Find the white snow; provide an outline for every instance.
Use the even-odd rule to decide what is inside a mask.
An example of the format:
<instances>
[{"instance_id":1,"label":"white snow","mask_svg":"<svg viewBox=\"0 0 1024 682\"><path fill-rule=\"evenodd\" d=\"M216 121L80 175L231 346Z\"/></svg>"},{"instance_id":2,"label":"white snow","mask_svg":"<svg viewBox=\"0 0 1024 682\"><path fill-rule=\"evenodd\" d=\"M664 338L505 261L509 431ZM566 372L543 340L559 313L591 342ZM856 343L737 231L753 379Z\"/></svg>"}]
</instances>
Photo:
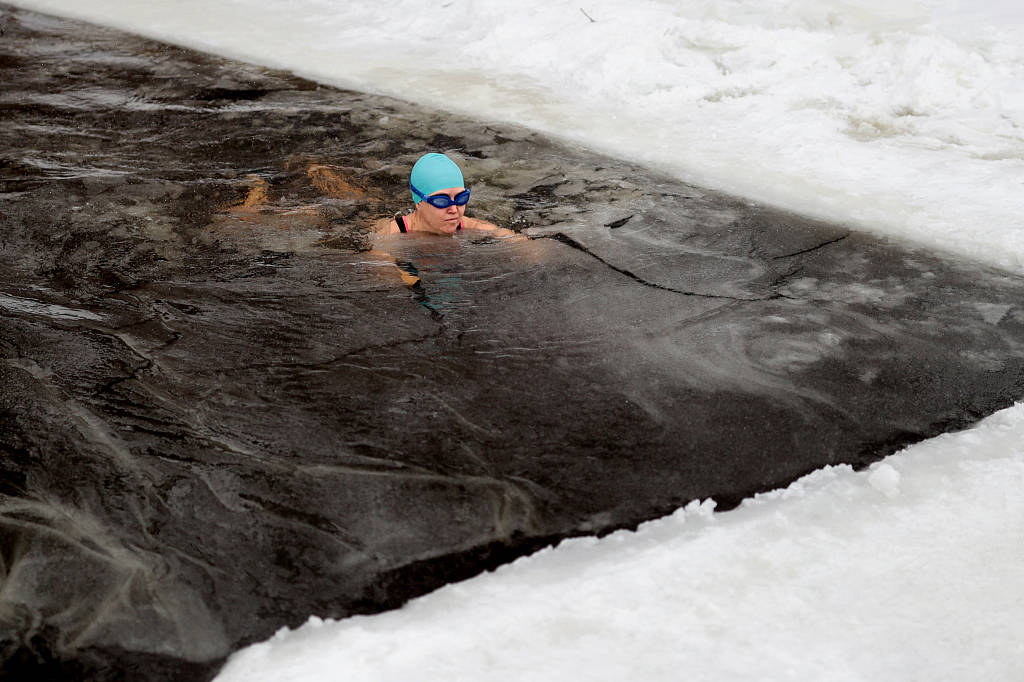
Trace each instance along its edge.
<instances>
[{"instance_id":1,"label":"white snow","mask_svg":"<svg viewBox=\"0 0 1024 682\"><path fill-rule=\"evenodd\" d=\"M1022 567L1024 563L1024 404L994 415L970 431L938 437L882 461L861 474L842 466L817 471L781 491L761 495L726 513L712 514L713 503L693 503L671 516L601 539L577 538L466 582L447 586L394 612L327 623L315 618L295 632L285 631L236 655L218 678L221 682L372 680L520 681L525 680L830 680L1019 680L1024 663Z\"/></svg>"},{"instance_id":2,"label":"white snow","mask_svg":"<svg viewBox=\"0 0 1024 682\"><path fill-rule=\"evenodd\" d=\"M87 19L183 45L293 71L321 82L389 94L484 118L520 123L711 187L1024 273L1024 5L1016 0L578 0L441 0L276 0L14 0L19 6ZM394 612L328 624L317 620L236 654L219 680L680 680L1020 680L1024 663L1024 405L1019 403L968 431L928 440L859 473L829 468L727 513L710 514L711 504L695 505L632 533L569 541L497 571L425 596Z\"/></svg>"},{"instance_id":3,"label":"white snow","mask_svg":"<svg viewBox=\"0 0 1024 682\"><path fill-rule=\"evenodd\" d=\"M548 0L350 1L342 0L180 0L146 3L127 0L20 0L16 4L94 20L168 41L290 70L323 82L394 95L485 118L517 122L620 156L638 160L683 178L805 213L842 221L864 229L908 239L1020 271L1024 265L1024 10L1007 0L959 3L955 0L630 0L583 0L571 3Z\"/></svg>"}]
</instances>

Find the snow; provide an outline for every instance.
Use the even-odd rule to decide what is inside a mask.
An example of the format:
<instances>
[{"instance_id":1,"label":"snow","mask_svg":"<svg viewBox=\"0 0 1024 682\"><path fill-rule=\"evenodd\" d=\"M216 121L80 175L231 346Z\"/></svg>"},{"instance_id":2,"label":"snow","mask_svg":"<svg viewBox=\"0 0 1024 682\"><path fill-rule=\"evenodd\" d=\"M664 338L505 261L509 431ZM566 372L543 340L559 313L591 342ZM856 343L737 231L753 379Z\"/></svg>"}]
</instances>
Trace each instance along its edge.
<instances>
[{"instance_id":1,"label":"snow","mask_svg":"<svg viewBox=\"0 0 1024 682\"><path fill-rule=\"evenodd\" d=\"M547 0L347 2L343 0L178 0L153 4L119 0L23 0L17 4L92 19L168 41L290 70L322 82L394 95L485 118L517 122L625 158L634 159L689 180L754 199L936 247L1019 271L1024 270L1024 9L1006 0L959 5L956 0L691 0L685 3L660 0L587 0L585 5Z\"/></svg>"},{"instance_id":2,"label":"snow","mask_svg":"<svg viewBox=\"0 0 1024 682\"><path fill-rule=\"evenodd\" d=\"M935 437L856 474L846 466L821 469L783 490L757 496L729 512L713 514L713 502L694 503L670 516L602 539L573 539L466 582L449 585L394 612L331 623L314 618L295 632L285 631L236 655L218 678L221 682L273 680L641 680L1017 680L1024 661L1021 633L1024 502L1024 404L997 413L970 431Z\"/></svg>"},{"instance_id":3,"label":"snow","mask_svg":"<svg viewBox=\"0 0 1024 682\"><path fill-rule=\"evenodd\" d=\"M289 70L325 83L389 94L490 120L513 121L711 187L1024 274L1024 6L1016 0L639 0L521 1L171 0L151 4L124 0L15 0L16 5L90 20L182 45ZM1024 402L968 430L919 443L861 473L832 467L718 515L706 501L629 532L598 539L577 539L414 601L398 611L333 623L316 620L235 655L220 680L564 680L746 680L1018 680L1024 663Z\"/></svg>"}]
</instances>

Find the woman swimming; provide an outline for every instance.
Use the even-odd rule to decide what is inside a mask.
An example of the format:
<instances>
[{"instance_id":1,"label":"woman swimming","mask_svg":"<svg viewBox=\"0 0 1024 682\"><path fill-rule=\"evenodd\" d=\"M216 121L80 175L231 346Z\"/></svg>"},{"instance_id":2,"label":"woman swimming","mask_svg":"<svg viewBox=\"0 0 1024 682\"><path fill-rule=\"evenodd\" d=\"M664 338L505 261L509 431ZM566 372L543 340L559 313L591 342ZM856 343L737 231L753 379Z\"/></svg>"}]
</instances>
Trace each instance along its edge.
<instances>
[{"instance_id":1,"label":"woman swimming","mask_svg":"<svg viewBox=\"0 0 1024 682\"><path fill-rule=\"evenodd\" d=\"M375 233L386 234L417 232L444 235L450 235L461 230L485 230L510 235L515 233L488 222L464 216L470 196L470 189L466 187L462 173L457 164L444 154L429 153L424 155L415 163L410 174L409 183L415 209L404 215L396 213L394 217L377 221L374 226Z\"/></svg>"}]
</instances>

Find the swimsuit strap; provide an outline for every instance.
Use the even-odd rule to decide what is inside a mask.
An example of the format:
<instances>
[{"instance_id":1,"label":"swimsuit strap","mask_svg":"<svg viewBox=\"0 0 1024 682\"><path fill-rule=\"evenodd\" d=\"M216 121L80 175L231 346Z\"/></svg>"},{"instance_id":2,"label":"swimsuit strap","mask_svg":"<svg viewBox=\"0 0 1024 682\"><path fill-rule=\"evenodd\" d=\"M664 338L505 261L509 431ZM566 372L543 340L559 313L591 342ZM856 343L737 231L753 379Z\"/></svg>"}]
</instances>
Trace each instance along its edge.
<instances>
[{"instance_id":1,"label":"swimsuit strap","mask_svg":"<svg viewBox=\"0 0 1024 682\"><path fill-rule=\"evenodd\" d=\"M395 216L395 221L398 226L401 233L407 233L408 231L406 225L402 216L397 214ZM457 227L457 231L462 230L463 228L461 221Z\"/></svg>"}]
</instances>

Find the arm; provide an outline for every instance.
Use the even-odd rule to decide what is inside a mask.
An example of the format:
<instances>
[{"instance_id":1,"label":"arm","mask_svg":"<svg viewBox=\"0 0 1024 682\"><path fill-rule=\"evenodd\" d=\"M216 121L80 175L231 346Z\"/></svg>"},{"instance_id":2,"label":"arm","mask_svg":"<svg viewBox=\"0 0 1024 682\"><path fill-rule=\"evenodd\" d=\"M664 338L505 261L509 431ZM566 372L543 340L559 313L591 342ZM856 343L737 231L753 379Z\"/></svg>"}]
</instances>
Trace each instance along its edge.
<instances>
[{"instance_id":1,"label":"arm","mask_svg":"<svg viewBox=\"0 0 1024 682\"><path fill-rule=\"evenodd\" d=\"M415 286L420 280L419 274L411 263L397 261L392 255L384 251L373 248L366 254L370 257L384 265L383 271L386 276L390 276L397 275L404 284L408 286Z\"/></svg>"},{"instance_id":2,"label":"arm","mask_svg":"<svg viewBox=\"0 0 1024 682\"><path fill-rule=\"evenodd\" d=\"M512 236L516 234L514 231L503 228L486 221L464 216L462 220L463 228L469 230L480 230L492 232L497 236Z\"/></svg>"}]
</instances>

